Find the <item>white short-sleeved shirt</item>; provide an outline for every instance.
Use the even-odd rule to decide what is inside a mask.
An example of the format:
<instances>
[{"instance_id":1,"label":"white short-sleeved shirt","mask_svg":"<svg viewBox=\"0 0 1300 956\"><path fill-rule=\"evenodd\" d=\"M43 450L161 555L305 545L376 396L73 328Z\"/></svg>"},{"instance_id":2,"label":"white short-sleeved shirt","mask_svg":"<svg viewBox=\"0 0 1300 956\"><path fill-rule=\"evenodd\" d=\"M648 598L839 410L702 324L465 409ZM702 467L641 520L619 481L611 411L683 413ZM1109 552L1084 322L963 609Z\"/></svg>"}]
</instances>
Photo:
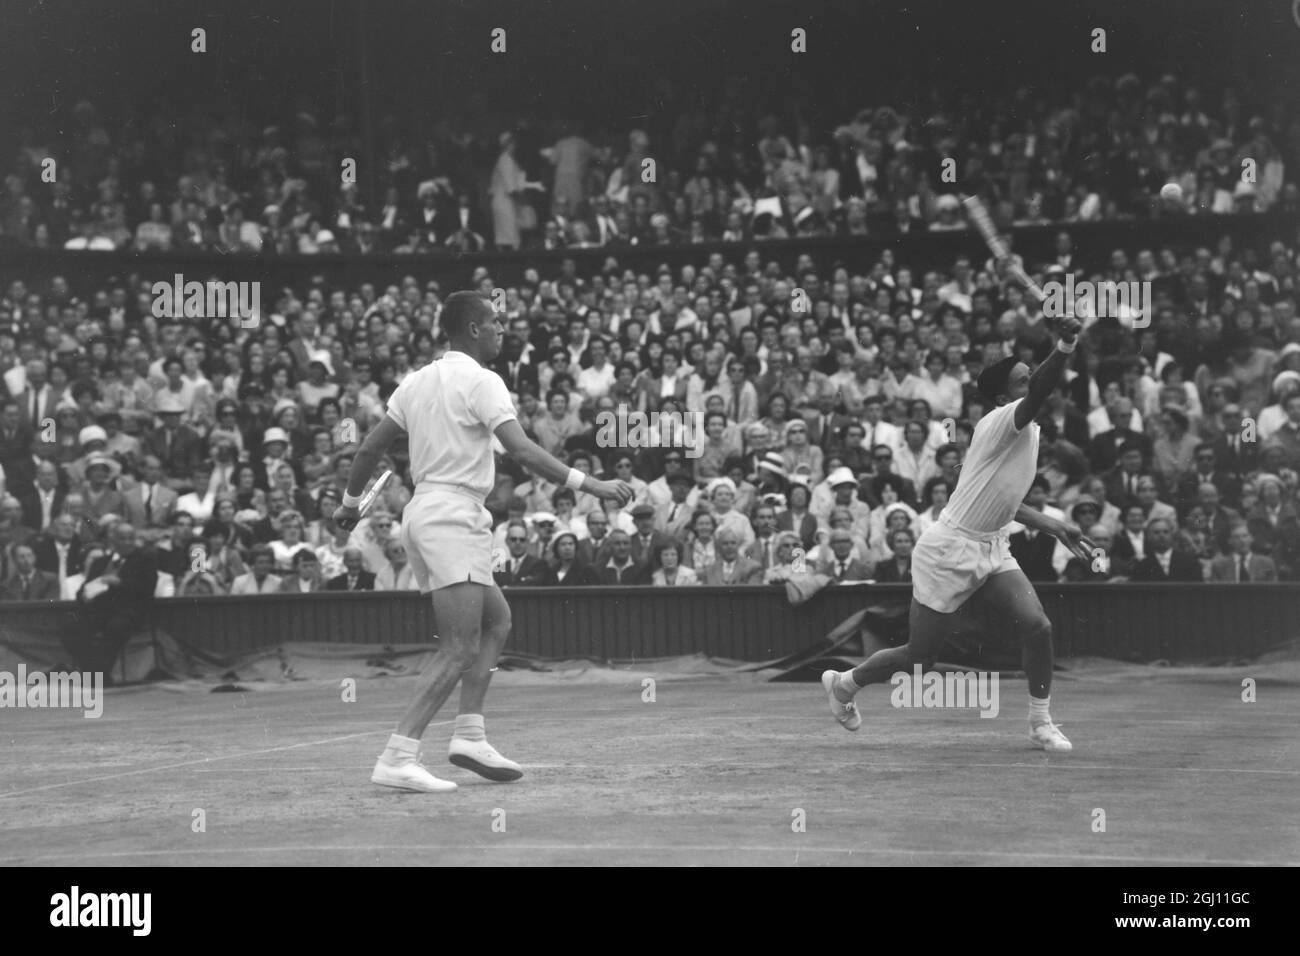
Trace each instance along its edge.
<instances>
[{"instance_id":1,"label":"white short-sleeved shirt","mask_svg":"<svg viewBox=\"0 0 1300 956\"><path fill-rule=\"evenodd\" d=\"M496 427L517 417L505 383L497 373L485 368L466 353L450 350L440 359L408 375L389 398L387 414L408 433L412 480L417 488L422 481L458 486L482 500L493 490L495 471L492 440Z\"/></svg>"},{"instance_id":2,"label":"white short-sleeved shirt","mask_svg":"<svg viewBox=\"0 0 1300 956\"><path fill-rule=\"evenodd\" d=\"M946 518L960 529L981 534L996 532L1010 523L1028 491L1036 473L1040 427L1032 422L1018 431L1013 417L1021 399L1009 403L985 415L976 426L956 488L945 510Z\"/></svg>"}]
</instances>

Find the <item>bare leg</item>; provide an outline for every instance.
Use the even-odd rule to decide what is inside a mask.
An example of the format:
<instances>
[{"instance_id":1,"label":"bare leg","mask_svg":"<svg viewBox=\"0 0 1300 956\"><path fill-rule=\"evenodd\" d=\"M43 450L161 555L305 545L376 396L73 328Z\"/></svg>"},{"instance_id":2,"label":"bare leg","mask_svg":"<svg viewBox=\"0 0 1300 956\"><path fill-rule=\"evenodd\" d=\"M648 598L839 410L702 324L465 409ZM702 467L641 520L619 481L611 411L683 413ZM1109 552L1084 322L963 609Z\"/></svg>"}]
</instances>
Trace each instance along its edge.
<instances>
[{"instance_id":1,"label":"bare leg","mask_svg":"<svg viewBox=\"0 0 1300 956\"><path fill-rule=\"evenodd\" d=\"M1021 639L1023 650L1023 665L1028 679L1030 696L1045 700L1051 691L1054 658L1051 624L1032 585L1021 570L997 573L986 581L981 592L992 608L1006 618Z\"/></svg>"},{"instance_id":2,"label":"bare leg","mask_svg":"<svg viewBox=\"0 0 1300 956\"><path fill-rule=\"evenodd\" d=\"M940 613L912 600L909 617L909 639L906 645L878 651L852 671L853 682L860 687L887 681L897 671L910 671L914 664L919 662L927 670L931 668L944 641L958 629L960 623L956 613Z\"/></svg>"},{"instance_id":3,"label":"bare leg","mask_svg":"<svg viewBox=\"0 0 1300 956\"><path fill-rule=\"evenodd\" d=\"M510 608L500 589L494 584L486 589L483 603L480 647L472 667L462 675L459 714L482 714L485 696L491 679L492 671L508 638L512 622Z\"/></svg>"},{"instance_id":4,"label":"bare leg","mask_svg":"<svg viewBox=\"0 0 1300 956\"><path fill-rule=\"evenodd\" d=\"M478 658L485 600L488 589L478 583L462 582L431 592L440 639L439 649L418 679L414 699L398 723L397 732L400 736L419 739L465 673L473 669Z\"/></svg>"}]
</instances>

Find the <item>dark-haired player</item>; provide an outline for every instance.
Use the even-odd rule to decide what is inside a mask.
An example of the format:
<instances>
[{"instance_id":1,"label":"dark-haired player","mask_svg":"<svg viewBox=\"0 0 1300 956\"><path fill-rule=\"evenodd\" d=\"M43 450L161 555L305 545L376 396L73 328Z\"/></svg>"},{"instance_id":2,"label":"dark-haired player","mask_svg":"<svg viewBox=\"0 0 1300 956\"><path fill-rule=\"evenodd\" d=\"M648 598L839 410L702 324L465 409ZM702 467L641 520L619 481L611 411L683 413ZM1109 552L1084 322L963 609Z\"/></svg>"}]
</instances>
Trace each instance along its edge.
<instances>
[{"instance_id":1,"label":"dark-haired player","mask_svg":"<svg viewBox=\"0 0 1300 956\"><path fill-rule=\"evenodd\" d=\"M536 475L626 505L633 490L621 481L599 481L563 464L524 436L503 379L490 367L501 351L502 328L489 302L478 293L465 291L449 295L438 318L451 344L445 356L406 376L389 399L386 417L370 432L355 456L346 493L334 517L344 529L356 526L361 492L391 443L402 434L409 435L410 469L415 491L402 516L402 541L420 591L431 596L440 639L438 651L418 679L413 700L374 767L373 784L420 792L454 791L457 784L436 777L419 762L420 737L459 683L460 706L449 748L449 761L497 782L519 779L523 769L497 752L487 741L482 709L491 674L511 627L511 612L491 573L492 521L483 501L494 486L493 436L513 458Z\"/></svg>"},{"instance_id":2,"label":"dark-haired player","mask_svg":"<svg viewBox=\"0 0 1300 956\"><path fill-rule=\"evenodd\" d=\"M956 631L958 610L977 591L1020 634L1029 686L1030 741L1048 751L1069 751L1072 745L1051 720L1048 707L1053 666L1052 627L1031 584L1010 553L1008 525L1014 520L1057 537L1081 557L1091 560L1090 544L1077 527L1022 505L1037 470L1039 427L1034 420L1063 374L1082 326L1076 318L1058 319L1061 337L1053 353L1031 374L1027 364L1009 357L986 368L978 377L978 390L995 408L977 423L956 490L937 522L924 532L912 555L913 597L911 605L909 642L905 646L880 650L859 666L846 672L825 671L821 678L835 719L848 730L857 730L862 724L853 696L866 685L888 681L895 672L911 670L917 662L930 669L943 642Z\"/></svg>"}]
</instances>

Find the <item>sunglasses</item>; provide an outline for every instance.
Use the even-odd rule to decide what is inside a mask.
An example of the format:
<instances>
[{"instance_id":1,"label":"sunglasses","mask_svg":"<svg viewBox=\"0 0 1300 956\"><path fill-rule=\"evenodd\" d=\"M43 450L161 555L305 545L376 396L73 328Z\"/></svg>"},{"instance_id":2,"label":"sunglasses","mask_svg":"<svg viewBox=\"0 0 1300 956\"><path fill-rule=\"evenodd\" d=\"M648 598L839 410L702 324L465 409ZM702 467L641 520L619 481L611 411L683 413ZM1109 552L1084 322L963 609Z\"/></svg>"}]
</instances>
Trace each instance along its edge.
<instances>
[{"instance_id":1,"label":"sunglasses","mask_svg":"<svg viewBox=\"0 0 1300 956\"><path fill-rule=\"evenodd\" d=\"M888 461L892 460L892 455L876 455L873 460L880 461Z\"/></svg>"},{"instance_id":2,"label":"sunglasses","mask_svg":"<svg viewBox=\"0 0 1300 956\"><path fill-rule=\"evenodd\" d=\"M506 540L511 543L526 543L527 538L523 537L511 537Z\"/></svg>"}]
</instances>

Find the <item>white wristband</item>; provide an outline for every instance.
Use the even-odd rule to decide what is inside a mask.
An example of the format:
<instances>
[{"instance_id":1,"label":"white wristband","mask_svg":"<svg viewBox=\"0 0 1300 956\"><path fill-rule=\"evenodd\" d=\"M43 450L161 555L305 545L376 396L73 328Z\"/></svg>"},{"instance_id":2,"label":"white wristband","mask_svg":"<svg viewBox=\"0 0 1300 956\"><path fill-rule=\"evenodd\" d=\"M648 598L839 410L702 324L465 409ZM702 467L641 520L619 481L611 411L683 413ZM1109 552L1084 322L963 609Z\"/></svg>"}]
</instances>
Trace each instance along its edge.
<instances>
[{"instance_id":1,"label":"white wristband","mask_svg":"<svg viewBox=\"0 0 1300 956\"><path fill-rule=\"evenodd\" d=\"M566 487L575 491L579 491L586 476L582 472L575 468L570 468L565 483Z\"/></svg>"},{"instance_id":2,"label":"white wristband","mask_svg":"<svg viewBox=\"0 0 1300 956\"><path fill-rule=\"evenodd\" d=\"M1074 352L1077 344L1077 338L1074 342L1070 342L1068 345L1062 340L1058 340L1056 347L1061 353L1070 354Z\"/></svg>"},{"instance_id":3,"label":"white wristband","mask_svg":"<svg viewBox=\"0 0 1300 956\"><path fill-rule=\"evenodd\" d=\"M362 496L358 495L351 495L345 491L344 492L342 498L342 506L349 508L357 508L362 500Z\"/></svg>"}]
</instances>

